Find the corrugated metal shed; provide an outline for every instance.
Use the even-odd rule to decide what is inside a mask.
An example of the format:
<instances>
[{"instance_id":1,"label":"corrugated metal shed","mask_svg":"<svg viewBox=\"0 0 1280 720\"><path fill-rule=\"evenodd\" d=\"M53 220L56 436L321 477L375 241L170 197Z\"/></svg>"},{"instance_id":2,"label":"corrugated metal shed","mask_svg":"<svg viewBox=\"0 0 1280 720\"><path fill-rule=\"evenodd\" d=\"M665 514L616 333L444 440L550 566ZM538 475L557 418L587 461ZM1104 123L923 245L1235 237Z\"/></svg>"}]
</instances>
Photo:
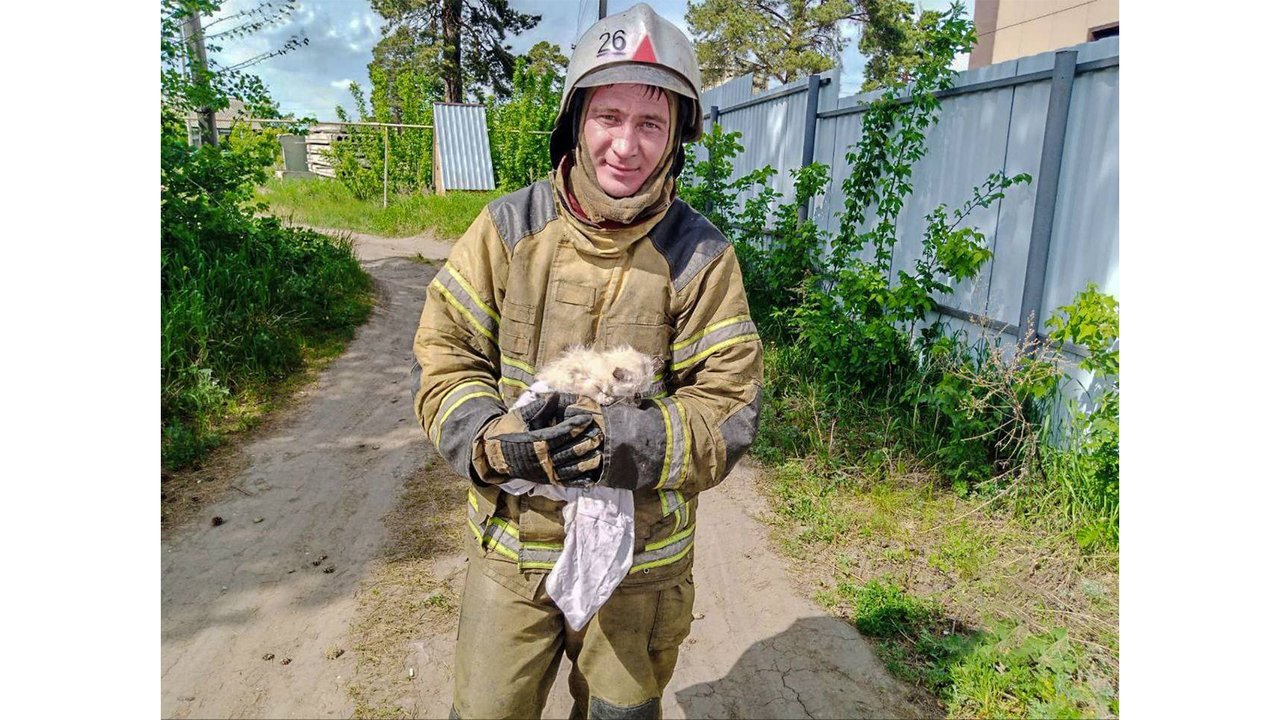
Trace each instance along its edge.
<instances>
[{"instance_id":1,"label":"corrugated metal shed","mask_svg":"<svg viewBox=\"0 0 1280 720\"><path fill-rule=\"evenodd\" d=\"M434 103L433 107L435 147L435 181L437 192L452 190L492 190L496 188L487 129L485 106L472 104Z\"/></svg>"}]
</instances>

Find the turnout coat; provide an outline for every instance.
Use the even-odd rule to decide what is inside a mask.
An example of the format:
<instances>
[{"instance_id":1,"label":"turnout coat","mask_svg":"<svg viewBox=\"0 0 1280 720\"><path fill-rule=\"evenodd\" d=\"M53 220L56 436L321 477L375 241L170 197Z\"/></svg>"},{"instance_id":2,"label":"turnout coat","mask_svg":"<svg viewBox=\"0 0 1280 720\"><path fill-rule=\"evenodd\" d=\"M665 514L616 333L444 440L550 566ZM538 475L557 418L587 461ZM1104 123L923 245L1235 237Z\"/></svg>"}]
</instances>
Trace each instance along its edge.
<instances>
[{"instance_id":1,"label":"turnout coat","mask_svg":"<svg viewBox=\"0 0 1280 720\"><path fill-rule=\"evenodd\" d=\"M490 573L493 578L526 596L557 560L565 536L558 502L536 496L511 496L496 486L507 479L487 466L479 435L489 421L505 412L533 381L538 368L575 344L604 348L626 344L666 362L639 406L612 405L605 415L604 476L625 475L635 482L636 538L633 567L617 592L657 591L681 580L692 564L698 494L720 483L749 446L756 433L762 375L761 342L751 319L736 253L723 234L685 202L676 198L663 212L624 228L602 229L583 222L566 209L566 201L546 179L489 203L458 242L429 288L413 346L422 377L415 399L415 414L431 442L454 470L470 480L467 524L484 557L517 564L521 573Z\"/></svg>"}]
</instances>

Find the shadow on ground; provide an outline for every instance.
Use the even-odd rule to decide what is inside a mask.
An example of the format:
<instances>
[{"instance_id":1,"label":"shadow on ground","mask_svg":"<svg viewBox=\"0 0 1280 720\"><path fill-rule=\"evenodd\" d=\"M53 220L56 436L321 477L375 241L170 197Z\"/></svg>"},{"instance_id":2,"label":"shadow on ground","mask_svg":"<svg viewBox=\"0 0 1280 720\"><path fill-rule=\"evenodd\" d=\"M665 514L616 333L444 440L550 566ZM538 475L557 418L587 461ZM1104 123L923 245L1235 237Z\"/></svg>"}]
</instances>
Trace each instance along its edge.
<instances>
[{"instance_id":1,"label":"shadow on ground","mask_svg":"<svg viewBox=\"0 0 1280 720\"><path fill-rule=\"evenodd\" d=\"M868 667L868 643L846 622L835 617L818 616L799 619L783 632L752 644L722 679L698 684L676 691L676 699L686 718L884 718L884 707L900 707L899 717L921 717L917 709L892 700L900 694L880 678L869 676L863 669ZM876 698L885 702L871 704L869 698Z\"/></svg>"}]
</instances>

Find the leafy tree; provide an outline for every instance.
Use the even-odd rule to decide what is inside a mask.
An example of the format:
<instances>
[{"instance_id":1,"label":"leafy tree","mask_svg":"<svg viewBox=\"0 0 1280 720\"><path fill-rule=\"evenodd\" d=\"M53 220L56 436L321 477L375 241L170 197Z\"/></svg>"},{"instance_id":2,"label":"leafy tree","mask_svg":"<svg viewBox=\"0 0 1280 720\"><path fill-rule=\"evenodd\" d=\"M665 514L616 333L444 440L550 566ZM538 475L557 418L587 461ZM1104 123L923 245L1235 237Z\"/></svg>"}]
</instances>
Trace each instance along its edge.
<instances>
[{"instance_id":1,"label":"leafy tree","mask_svg":"<svg viewBox=\"0 0 1280 720\"><path fill-rule=\"evenodd\" d=\"M923 10L918 18L915 17L912 3L907 0L859 0L867 18L862 26L858 49L867 59L861 92L883 88L891 77L909 81L915 70L927 59L927 50L924 46L928 28L936 26L942 16L941 11Z\"/></svg>"},{"instance_id":2,"label":"leafy tree","mask_svg":"<svg viewBox=\"0 0 1280 720\"><path fill-rule=\"evenodd\" d=\"M279 117L278 107L271 98L260 78L245 71L251 66L309 44L305 37L292 37L281 47L232 66L223 67L211 59L206 69L188 61L188 53L183 34L183 25L194 14L209 16L217 12L222 4L222 0L161 0L161 89L162 111L176 116L198 108L208 108L215 111L228 108L232 97L244 102L247 111L254 117ZM205 33L205 46L208 54L213 55L222 49L221 40L242 37L287 17L293 10L292 0L278 6L265 4L233 14L209 24ZM231 21L232 26L217 28L218 23Z\"/></svg>"},{"instance_id":3,"label":"leafy tree","mask_svg":"<svg viewBox=\"0 0 1280 720\"><path fill-rule=\"evenodd\" d=\"M482 97L480 87L489 87L498 97L509 94L508 82L514 70L515 57L505 42L508 32L517 34L533 27L541 20L541 16L521 13L511 8L508 0L372 0L372 8L386 20L383 43L390 44L381 54L388 60L402 59L413 48L422 55L412 54L413 60L426 60L425 66L438 67L444 86L444 101L461 103L465 96L475 99Z\"/></svg>"},{"instance_id":4,"label":"leafy tree","mask_svg":"<svg viewBox=\"0 0 1280 720\"><path fill-rule=\"evenodd\" d=\"M348 126L343 129L344 137L330 146L328 153L337 178L360 200L381 196L383 187L383 166L386 161L388 190L392 195L414 192L431 183L433 154L433 131L425 128L387 128L385 148L383 127ZM433 103L441 99L442 81L427 68L407 66L393 75L372 62L369 67L373 89L367 100L356 82L349 85L356 109L356 119L363 122L433 125ZM341 105L334 108L339 120L345 122L352 119Z\"/></svg>"},{"instance_id":5,"label":"leafy tree","mask_svg":"<svg viewBox=\"0 0 1280 720\"><path fill-rule=\"evenodd\" d=\"M550 173L549 139L558 111L567 60L556 45L544 41L537 44L525 55L517 58L513 75L513 92L508 99L489 101L487 113L491 150L497 184L504 189L516 189Z\"/></svg>"},{"instance_id":6,"label":"leafy tree","mask_svg":"<svg viewBox=\"0 0 1280 720\"><path fill-rule=\"evenodd\" d=\"M367 99L356 82L349 86L356 109L355 121L419 125L433 125L433 104L444 99L445 90L438 63L438 46L421 43L421 35L405 24L388 31L375 46L368 68L371 90ZM387 174L388 190L392 195L413 192L432 182L432 130L420 128L389 128L385 149L382 127L347 126L344 130L344 137L329 148L329 155L337 177L359 200L381 196L383 188L383 164L388 161ZM342 106L334 109L340 121L352 120Z\"/></svg>"},{"instance_id":7,"label":"leafy tree","mask_svg":"<svg viewBox=\"0 0 1280 720\"><path fill-rule=\"evenodd\" d=\"M862 0L696 0L691 2L685 18L692 34L699 63L702 69L704 86L710 87L746 73L753 73L758 87L763 87L770 77L785 84L807 75L832 68L846 43L841 34L841 23L847 21L865 22L867 18Z\"/></svg>"}]
</instances>

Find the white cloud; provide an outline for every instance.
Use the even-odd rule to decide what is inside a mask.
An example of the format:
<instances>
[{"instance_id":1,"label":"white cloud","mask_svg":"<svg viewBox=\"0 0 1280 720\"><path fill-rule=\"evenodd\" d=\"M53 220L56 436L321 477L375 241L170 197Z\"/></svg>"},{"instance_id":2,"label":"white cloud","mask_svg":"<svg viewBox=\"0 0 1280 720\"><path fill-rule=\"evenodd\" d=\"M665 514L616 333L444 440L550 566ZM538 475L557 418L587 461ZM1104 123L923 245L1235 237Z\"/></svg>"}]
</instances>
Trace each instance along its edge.
<instances>
[{"instance_id":1,"label":"white cloud","mask_svg":"<svg viewBox=\"0 0 1280 720\"><path fill-rule=\"evenodd\" d=\"M334 118L334 105L344 102L349 105L351 99L347 89L351 78L365 80L374 44L377 40L377 17L370 8L367 0L326 0L322 2L300 2L289 20L246 37L223 41L224 49L211 57L223 66L229 66L281 48L292 36L307 37L309 44L280 56L273 57L249 67L247 71L261 77L283 112L329 119ZM222 16L258 6L262 0L229 0L223 7ZM215 26L214 30L233 27L234 20ZM372 25L376 32L367 32Z\"/></svg>"}]
</instances>

